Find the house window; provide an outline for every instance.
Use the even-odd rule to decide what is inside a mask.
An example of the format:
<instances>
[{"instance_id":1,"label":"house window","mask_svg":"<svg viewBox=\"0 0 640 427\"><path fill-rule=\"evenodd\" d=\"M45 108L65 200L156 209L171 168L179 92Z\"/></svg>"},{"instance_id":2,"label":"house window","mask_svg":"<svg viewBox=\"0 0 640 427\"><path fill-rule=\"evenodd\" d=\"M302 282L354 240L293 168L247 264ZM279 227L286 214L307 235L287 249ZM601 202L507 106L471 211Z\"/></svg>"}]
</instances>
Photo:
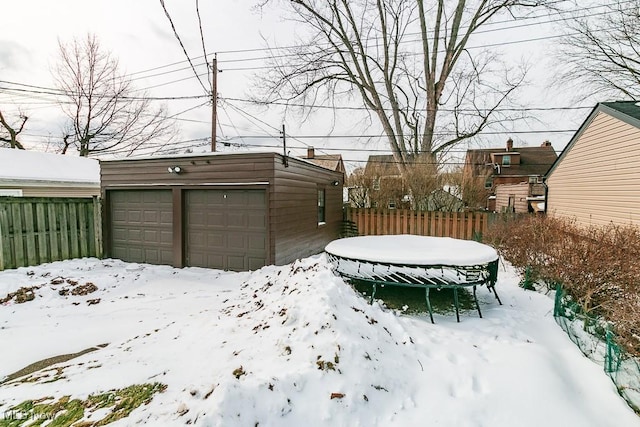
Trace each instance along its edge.
<instances>
[{"instance_id":1,"label":"house window","mask_svg":"<svg viewBox=\"0 0 640 427\"><path fill-rule=\"evenodd\" d=\"M318 192L317 200L318 212L318 224L324 224L325 222L325 209L326 205L325 194L325 190L323 189L319 189Z\"/></svg>"},{"instance_id":2,"label":"house window","mask_svg":"<svg viewBox=\"0 0 640 427\"><path fill-rule=\"evenodd\" d=\"M380 178L378 177L379 178L374 178L373 183L373 190L380 190Z\"/></svg>"},{"instance_id":3,"label":"house window","mask_svg":"<svg viewBox=\"0 0 640 427\"><path fill-rule=\"evenodd\" d=\"M502 158L502 166L510 166L511 164L511 155L503 155Z\"/></svg>"},{"instance_id":4,"label":"house window","mask_svg":"<svg viewBox=\"0 0 640 427\"><path fill-rule=\"evenodd\" d=\"M492 177L488 177L485 181L485 188L489 189L492 188L493 184L493 179Z\"/></svg>"}]
</instances>

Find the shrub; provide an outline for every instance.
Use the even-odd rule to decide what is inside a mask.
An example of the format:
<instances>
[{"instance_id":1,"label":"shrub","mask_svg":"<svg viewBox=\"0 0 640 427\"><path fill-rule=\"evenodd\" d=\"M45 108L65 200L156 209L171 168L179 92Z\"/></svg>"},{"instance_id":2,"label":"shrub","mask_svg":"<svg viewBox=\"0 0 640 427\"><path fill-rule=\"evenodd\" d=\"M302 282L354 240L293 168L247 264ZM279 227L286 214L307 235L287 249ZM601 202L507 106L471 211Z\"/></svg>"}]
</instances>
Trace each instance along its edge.
<instances>
[{"instance_id":1,"label":"shrub","mask_svg":"<svg viewBox=\"0 0 640 427\"><path fill-rule=\"evenodd\" d=\"M593 317L601 316L612 324L620 345L633 354L640 355L640 257L640 229L630 226L624 227L616 226L581 228L571 221L541 216L504 218L492 224L484 239L494 245L503 256L524 276L523 285L528 285L532 282L540 283L549 288L554 288L556 283L560 283L585 314Z\"/></svg>"}]
</instances>

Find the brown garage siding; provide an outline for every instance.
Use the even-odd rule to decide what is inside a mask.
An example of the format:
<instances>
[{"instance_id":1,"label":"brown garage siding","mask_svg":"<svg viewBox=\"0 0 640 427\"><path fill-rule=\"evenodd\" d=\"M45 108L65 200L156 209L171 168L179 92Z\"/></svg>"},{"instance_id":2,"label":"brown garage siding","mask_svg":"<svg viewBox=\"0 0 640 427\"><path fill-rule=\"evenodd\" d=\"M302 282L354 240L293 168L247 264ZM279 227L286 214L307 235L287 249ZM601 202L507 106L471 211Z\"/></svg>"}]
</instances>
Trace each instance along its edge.
<instances>
[{"instance_id":1,"label":"brown garage siding","mask_svg":"<svg viewBox=\"0 0 640 427\"><path fill-rule=\"evenodd\" d=\"M338 236L342 218L342 193L343 175L294 158L289 158L288 167L284 167L281 155L271 153L243 153L239 154L210 155L170 158L158 158L103 162L102 173L102 187L103 197L108 195L109 190L124 188L150 189L168 188L173 190L174 206L182 206L186 190L202 188L219 189L261 188L266 189L268 212L267 237L267 264L285 264L298 258L321 252L326 244ZM182 243L184 239L182 225L184 221L181 214L184 209L174 209L174 265L181 266L184 257ZM320 185L326 189L326 224L317 226L317 189ZM167 172L168 167L180 166L184 172L178 175ZM341 185L332 187L331 182L338 180Z\"/></svg>"},{"instance_id":2,"label":"brown garage siding","mask_svg":"<svg viewBox=\"0 0 640 427\"><path fill-rule=\"evenodd\" d=\"M159 159L142 159L105 162L106 168L101 168L101 175L103 182L103 186L142 184L165 184L196 185L206 183L227 182L245 182L268 181L273 177L273 154L267 155L239 155L184 157L180 157L172 159L163 158ZM180 175L168 173L168 167L180 166L183 171Z\"/></svg>"},{"instance_id":3,"label":"brown garage siding","mask_svg":"<svg viewBox=\"0 0 640 427\"><path fill-rule=\"evenodd\" d=\"M305 162L290 164L287 168L276 162L274 178L274 191L271 209L271 220L273 229L276 264L285 264L297 259L322 252L327 243L338 237L342 219L342 175ZM324 188L326 196L326 223L320 226L317 221L317 192L318 188ZM340 182L339 186L330 185L335 180Z\"/></svg>"}]
</instances>

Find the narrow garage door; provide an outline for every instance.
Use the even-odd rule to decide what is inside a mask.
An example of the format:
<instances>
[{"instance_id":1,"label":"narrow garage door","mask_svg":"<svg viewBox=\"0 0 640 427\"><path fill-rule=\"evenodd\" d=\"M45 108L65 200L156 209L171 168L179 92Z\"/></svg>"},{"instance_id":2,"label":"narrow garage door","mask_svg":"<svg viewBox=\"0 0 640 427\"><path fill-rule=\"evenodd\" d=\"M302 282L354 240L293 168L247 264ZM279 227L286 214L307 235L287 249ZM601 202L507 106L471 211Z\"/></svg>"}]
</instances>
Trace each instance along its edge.
<instances>
[{"instance_id":1,"label":"narrow garage door","mask_svg":"<svg viewBox=\"0 0 640 427\"><path fill-rule=\"evenodd\" d=\"M267 256L267 225L266 195L264 190L187 190L185 194L185 252L187 265L237 271L254 270L265 265Z\"/></svg>"},{"instance_id":2,"label":"narrow garage door","mask_svg":"<svg viewBox=\"0 0 640 427\"><path fill-rule=\"evenodd\" d=\"M111 256L130 262L141 262L155 264L173 264L172 243L172 190L118 190L109 192L111 225Z\"/></svg>"}]
</instances>

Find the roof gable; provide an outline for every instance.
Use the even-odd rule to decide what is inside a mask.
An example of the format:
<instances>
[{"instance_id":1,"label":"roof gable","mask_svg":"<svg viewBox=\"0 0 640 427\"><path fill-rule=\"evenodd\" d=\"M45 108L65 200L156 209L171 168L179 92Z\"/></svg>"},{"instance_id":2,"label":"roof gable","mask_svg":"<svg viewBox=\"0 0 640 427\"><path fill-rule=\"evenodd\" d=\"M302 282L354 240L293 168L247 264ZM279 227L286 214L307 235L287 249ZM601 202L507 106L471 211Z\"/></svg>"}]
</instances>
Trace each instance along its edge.
<instances>
[{"instance_id":1,"label":"roof gable","mask_svg":"<svg viewBox=\"0 0 640 427\"><path fill-rule=\"evenodd\" d=\"M511 149L510 153L519 153L520 157L520 164L512 164L510 167L503 167L500 172L500 176L514 176L545 175L550 166L555 162L557 156L553 147L549 144L548 146L530 147L515 147ZM473 169L474 175L480 175L483 170L493 170L491 156L491 154L504 153L508 153L502 148L495 148L493 149L473 149L467 150L466 159L465 163L469 164Z\"/></svg>"},{"instance_id":2,"label":"roof gable","mask_svg":"<svg viewBox=\"0 0 640 427\"><path fill-rule=\"evenodd\" d=\"M307 156L300 157L303 159L313 163L324 168L339 172L344 172L344 165L341 154L331 154L327 155L315 155L311 158Z\"/></svg>"},{"instance_id":3,"label":"roof gable","mask_svg":"<svg viewBox=\"0 0 640 427\"><path fill-rule=\"evenodd\" d=\"M369 175L373 175L381 177L400 176L399 170L393 155L369 155L365 168L365 174Z\"/></svg>"},{"instance_id":4,"label":"roof gable","mask_svg":"<svg viewBox=\"0 0 640 427\"><path fill-rule=\"evenodd\" d=\"M599 104L600 109L610 115L624 122L636 127L640 128L640 107L636 101L619 101L615 102L604 102Z\"/></svg>"},{"instance_id":5,"label":"roof gable","mask_svg":"<svg viewBox=\"0 0 640 427\"><path fill-rule=\"evenodd\" d=\"M576 132L546 174L547 180L553 172L580 138L596 117L601 112L617 119L623 122L640 129L640 102L632 101L617 101L615 102L603 102L596 105Z\"/></svg>"}]
</instances>

